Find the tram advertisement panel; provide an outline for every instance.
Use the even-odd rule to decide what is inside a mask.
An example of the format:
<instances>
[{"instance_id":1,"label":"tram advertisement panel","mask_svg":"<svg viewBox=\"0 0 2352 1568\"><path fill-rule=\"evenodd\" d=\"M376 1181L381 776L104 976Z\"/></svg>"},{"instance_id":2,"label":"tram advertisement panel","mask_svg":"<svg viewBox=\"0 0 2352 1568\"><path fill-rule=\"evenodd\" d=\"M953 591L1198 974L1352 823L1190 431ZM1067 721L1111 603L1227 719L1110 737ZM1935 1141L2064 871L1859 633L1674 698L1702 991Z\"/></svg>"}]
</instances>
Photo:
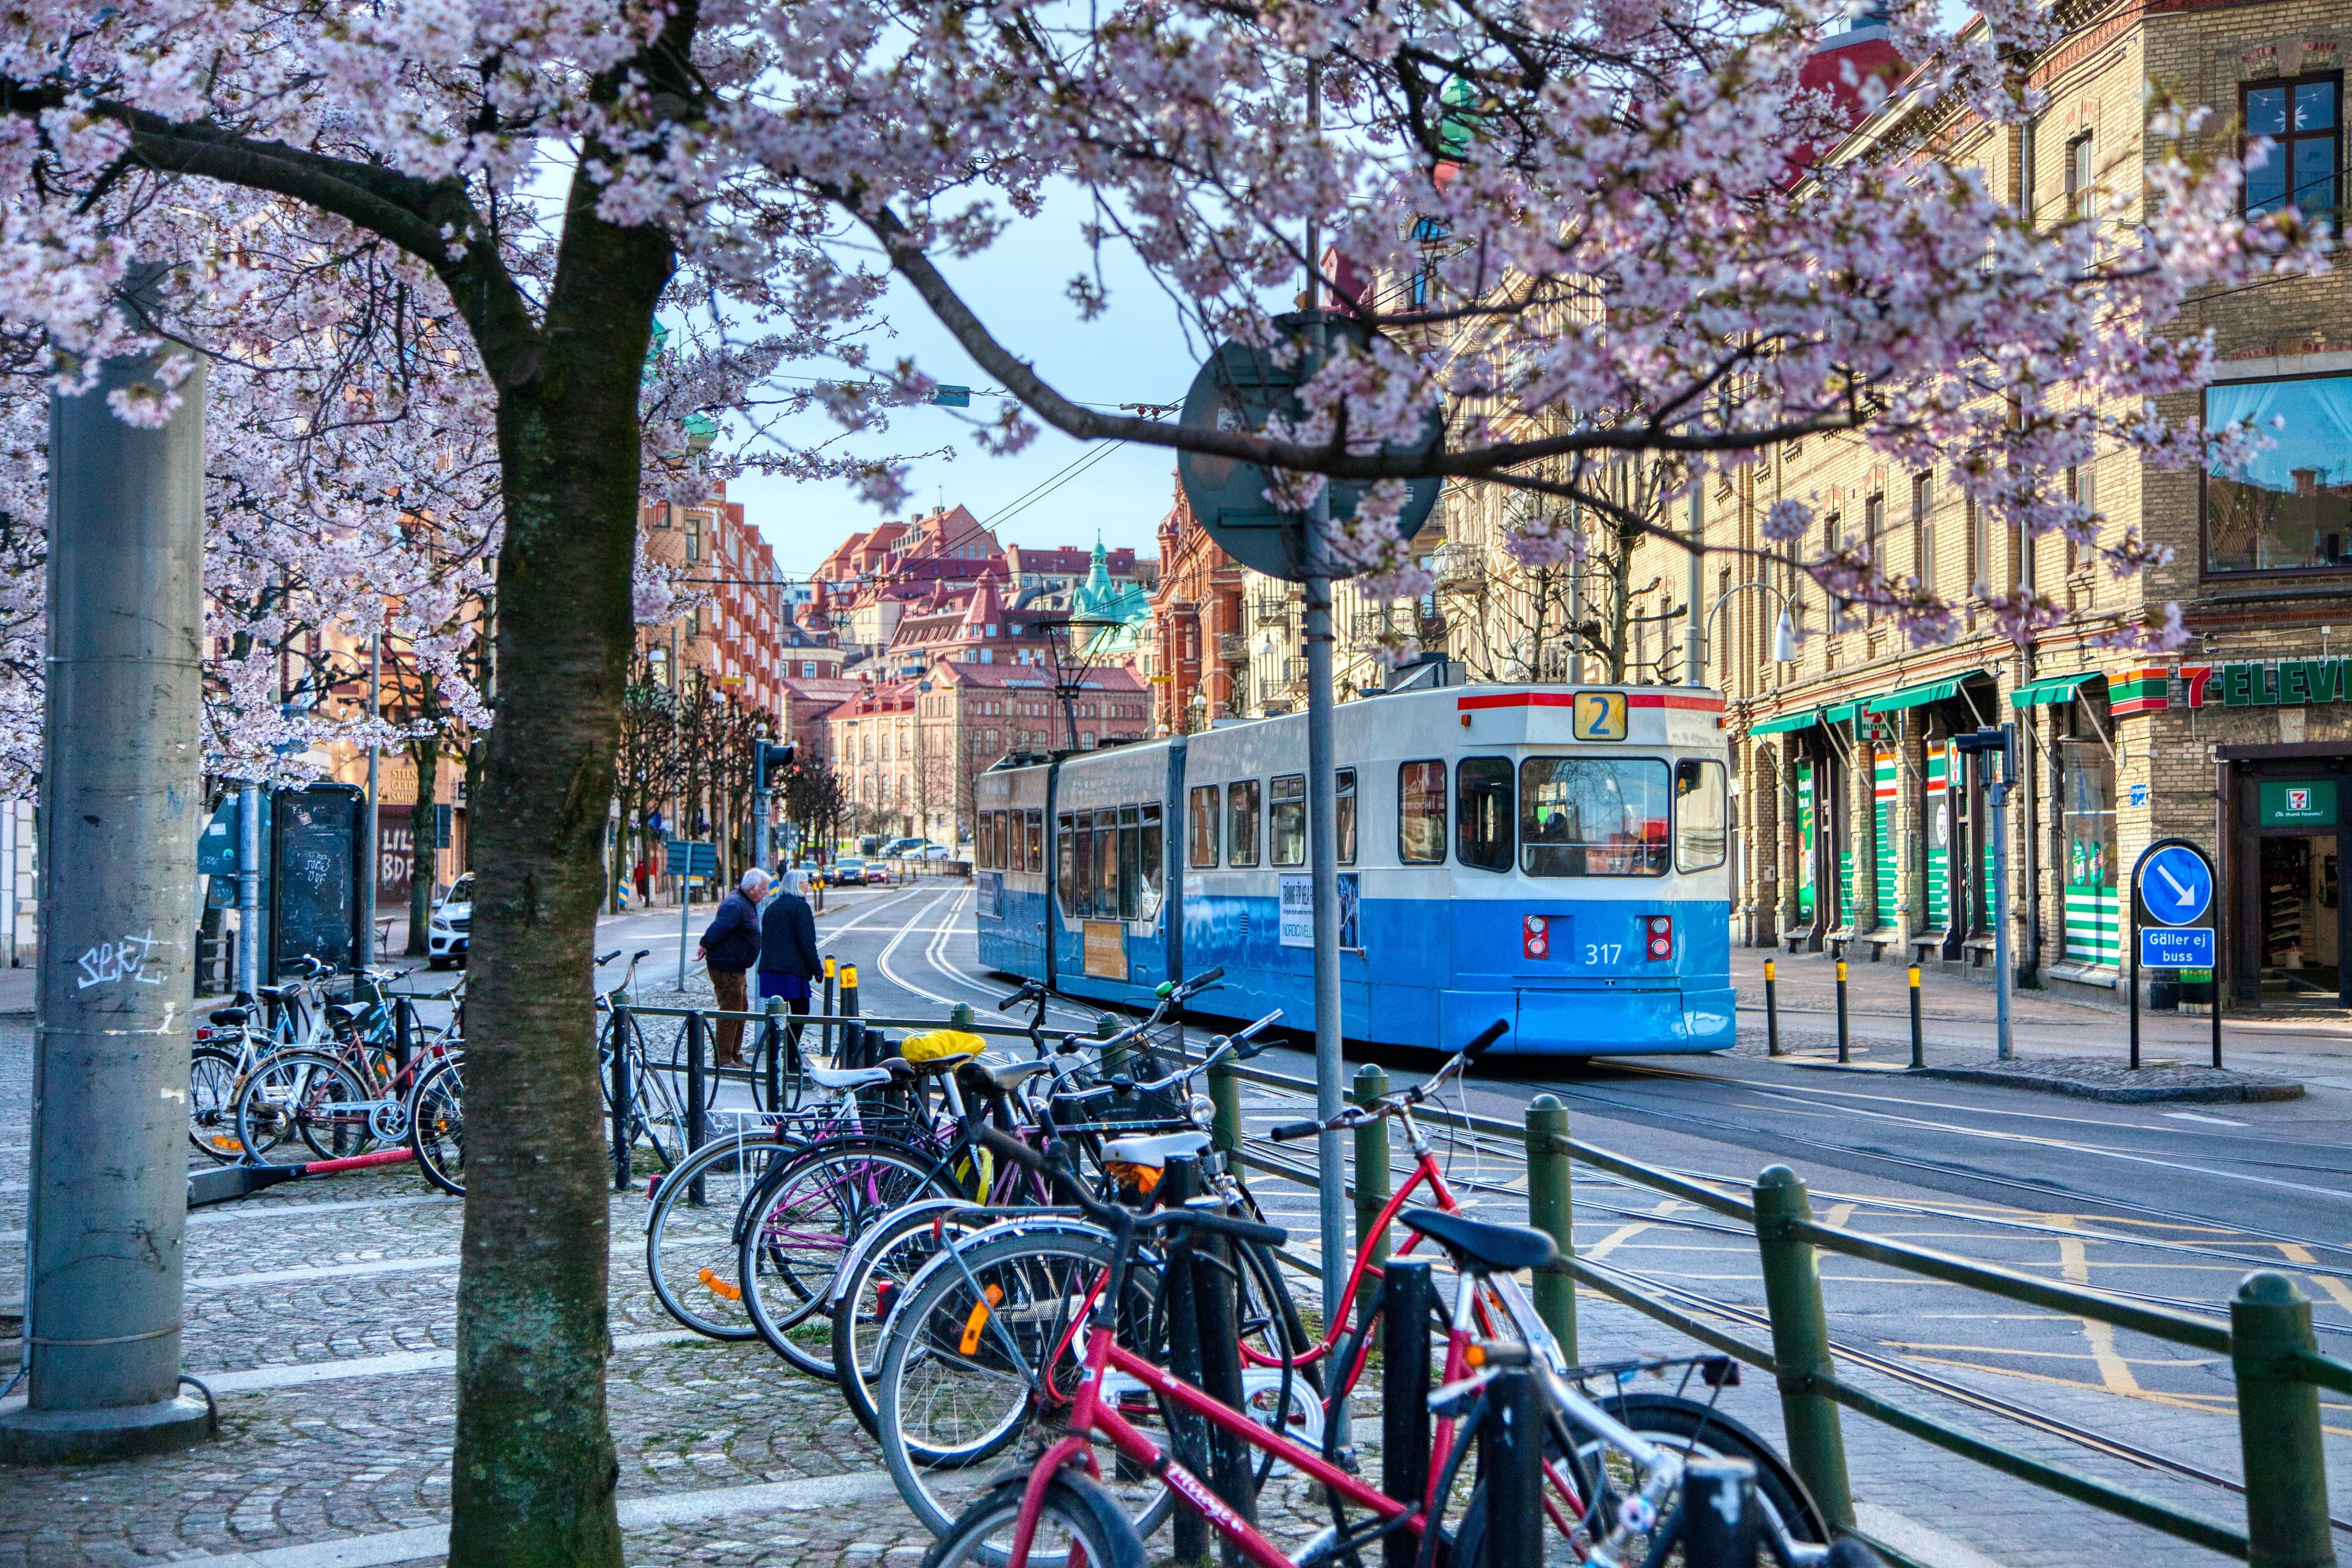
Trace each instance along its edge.
<instances>
[{"instance_id":1,"label":"tram advertisement panel","mask_svg":"<svg viewBox=\"0 0 2352 1568\"><path fill-rule=\"evenodd\" d=\"M1312 949L1313 941L1312 877L1286 874L1279 879L1279 945L1287 948ZM1357 872L1340 872L1338 876L1339 907L1339 947L1343 951L1362 951L1360 879Z\"/></svg>"}]
</instances>

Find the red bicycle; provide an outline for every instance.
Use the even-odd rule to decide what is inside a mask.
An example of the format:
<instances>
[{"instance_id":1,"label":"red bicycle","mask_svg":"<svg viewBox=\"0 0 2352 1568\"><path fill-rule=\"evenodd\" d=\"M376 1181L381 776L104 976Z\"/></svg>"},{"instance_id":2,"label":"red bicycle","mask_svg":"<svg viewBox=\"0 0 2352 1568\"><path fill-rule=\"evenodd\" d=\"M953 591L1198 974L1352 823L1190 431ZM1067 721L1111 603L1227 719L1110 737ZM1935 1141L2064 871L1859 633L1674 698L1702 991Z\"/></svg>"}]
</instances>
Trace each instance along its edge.
<instances>
[{"instance_id":1,"label":"red bicycle","mask_svg":"<svg viewBox=\"0 0 2352 1568\"><path fill-rule=\"evenodd\" d=\"M1435 1421L1423 1497L1399 1500L1284 1434L1218 1401L1119 1342L1126 1279L1144 1237L1185 1231L1256 1248L1281 1246L1286 1231L1191 1205L1144 1214L1078 1195L1087 1217L1110 1234L1110 1264L1087 1306L1081 1382L1065 1429L1027 1472L985 1492L953 1524L926 1558L925 1568L1026 1568L1047 1560L1075 1568L1145 1568L1147 1553L1121 1500L1102 1484L1097 1448L1108 1447L1121 1473L1151 1476L1259 1568L1342 1562L1402 1529L1422 1542L1421 1561L1432 1562L1429 1537L1442 1531L1452 1542L1457 1562L1477 1563L1486 1532L1486 1487L1472 1489L1451 1532L1442 1529L1485 1407L1484 1388L1504 1364L1533 1373L1546 1415L1546 1507L1560 1562L1610 1563L1675 1562L1680 1482L1692 1458L1723 1456L1771 1461L1756 1468L1766 1543L1786 1568L1855 1568L1873 1560L1846 1542L1832 1550L1801 1489L1756 1437L1718 1415L1718 1441L1708 1447L1653 1440L1583 1394L1578 1380L1604 1369L1568 1368L1512 1273L1553 1264L1557 1247L1544 1232L1422 1208L1404 1222L1445 1250L1459 1277L1447 1330L1444 1384L1430 1400ZM1168 1415L1191 1415L1321 1487L1336 1522L1294 1558L1236 1510L1197 1473L1127 1418L1122 1406L1139 1384ZM1071 1174L1059 1162L992 1129L981 1137L992 1152L1048 1177ZM1508 1318L1518 1340L1494 1342L1475 1331L1481 1302L1491 1299Z\"/></svg>"}]
</instances>

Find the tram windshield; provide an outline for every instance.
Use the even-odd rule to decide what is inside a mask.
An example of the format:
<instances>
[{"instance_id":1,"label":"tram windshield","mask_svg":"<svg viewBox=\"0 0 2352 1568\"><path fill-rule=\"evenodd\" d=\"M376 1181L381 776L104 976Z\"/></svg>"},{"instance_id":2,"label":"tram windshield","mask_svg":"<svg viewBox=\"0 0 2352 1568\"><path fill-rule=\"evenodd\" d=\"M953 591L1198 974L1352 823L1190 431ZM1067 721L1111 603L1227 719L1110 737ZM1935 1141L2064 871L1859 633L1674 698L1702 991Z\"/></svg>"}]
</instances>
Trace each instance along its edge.
<instances>
[{"instance_id":1,"label":"tram windshield","mask_svg":"<svg viewBox=\"0 0 2352 1568\"><path fill-rule=\"evenodd\" d=\"M1664 762L1655 759L1561 757L1534 757L1523 763L1520 772L1520 838L1522 871L1535 877L1664 876L1669 869L1670 775Z\"/></svg>"}]
</instances>

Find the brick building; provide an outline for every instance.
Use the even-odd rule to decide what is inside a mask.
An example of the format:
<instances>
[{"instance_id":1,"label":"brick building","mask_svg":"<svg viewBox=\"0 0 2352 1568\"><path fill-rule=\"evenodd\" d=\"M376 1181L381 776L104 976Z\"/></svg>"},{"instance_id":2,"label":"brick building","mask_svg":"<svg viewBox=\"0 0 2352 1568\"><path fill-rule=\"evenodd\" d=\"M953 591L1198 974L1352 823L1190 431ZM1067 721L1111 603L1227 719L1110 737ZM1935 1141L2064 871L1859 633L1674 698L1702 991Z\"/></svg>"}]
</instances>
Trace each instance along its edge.
<instances>
[{"instance_id":1,"label":"brick building","mask_svg":"<svg viewBox=\"0 0 2352 1568\"><path fill-rule=\"evenodd\" d=\"M1856 439L1813 437L1708 489L1709 543L1759 548L1756 520L1779 497L1815 498L1823 537L1805 543L1808 556L1852 539L1965 608L1959 640L1935 650L1907 647L1885 616L1837 625L1818 589L1765 553L1709 558L1705 599L1717 612L1706 678L1727 690L1741 830L1734 926L1747 942L1980 968L1990 963L1990 810L1983 788L1962 773L1951 740L1985 723L2015 722L2021 757L2009 844L2015 961L2026 983L2113 992L2130 932L2127 879L2136 856L2159 836L2189 837L2218 859L2222 973L2232 1005L2352 1005L2352 956L2340 916L2339 815L2352 806L2352 666L2341 630L2352 622L2352 286L2341 273L2217 295L2189 308L2182 329L2214 332L2221 363L2214 385L2164 410L2217 424L2283 417L2275 449L2224 472L2162 471L2117 451L2068 475L2074 498L2096 509L2109 538L2129 528L2174 552L2171 563L2118 581L2052 535L2026 545L1970 509L1946 469L1895 470ZM2065 35L2031 68L2048 109L2021 128L1918 121L1925 111L1899 91L1833 155L1869 156L1877 145L1928 136L2050 222L2094 212L2100 189L2141 199L2146 81L2158 80L2214 109L2205 150L2238 153L2242 131L2297 129L2246 193L2256 210L2299 186L2322 208L2337 202L2344 58L2352 10L2338 3L2060 6ZM1984 584L2035 584L2066 608L2065 621L2021 650L2000 637L1979 608ZM2107 651L2123 632L2170 600L2180 603L2191 646L2162 658ZM1807 634L1792 664L1770 660L1773 625L1785 602Z\"/></svg>"},{"instance_id":2,"label":"brick building","mask_svg":"<svg viewBox=\"0 0 2352 1568\"><path fill-rule=\"evenodd\" d=\"M678 679L670 667L674 658L680 670L699 671L712 686L770 715L781 714L785 644L793 638L772 551L759 532L746 522L742 504L729 500L722 480L699 505L649 502L641 512L641 542L647 558L668 565L700 601L672 622L638 627L638 644L665 684Z\"/></svg>"}]
</instances>

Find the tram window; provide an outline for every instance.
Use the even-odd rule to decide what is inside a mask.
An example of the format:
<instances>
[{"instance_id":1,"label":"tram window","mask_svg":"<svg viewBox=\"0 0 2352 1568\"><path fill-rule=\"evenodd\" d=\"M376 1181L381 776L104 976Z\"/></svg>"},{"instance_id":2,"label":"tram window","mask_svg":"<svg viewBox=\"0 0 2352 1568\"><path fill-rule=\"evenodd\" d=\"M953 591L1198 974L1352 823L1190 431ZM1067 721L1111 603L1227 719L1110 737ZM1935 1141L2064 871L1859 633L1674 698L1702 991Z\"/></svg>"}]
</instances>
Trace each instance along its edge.
<instances>
[{"instance_id":1,"label":"tram window","mask_svg":"<svg viewBox=\"0 0 2352 1568\"><path fill-rule=\"evenodd\" d=\"M1341 769L1336 773L1335 815L1339 858L1340 865L1354 865L1357 860L1357 772L1353 769Z\"/></svg>"},{"instance_id":2,"label":"tram window","mask_svg":"<svg viewBox=\"0 0 2352 1568\"><path fill-rule=\"evenodd\" d=\"M1150 920L1156 918L1162 897L1163 857L1162 807L1158 802L1143 804L1140 808L1140 830L1138 868L1139 883L1139 919Z\"/></svg>"},{"instance_id":3,"label":"tram window","mask_svg":"<svg viewBox=\"0 0 2352 1568\"><path fill-rule=\"evenodd\" d=\"M994 813L983 811L979 815L974 843L976 866L980 868L992 868L995 864L992 854Z\"/></svg>"},{"instance_id":4,"label":"tram window","mask_svg":"<svg viewBox=\"0 0 2352 1568\"><path fill-rule=\"evenodd\" d=\"M1512 766L1507 757L1473 757L1457 763L1456 857L1463 865L1507 873L1513 863Z\"/></svg>"},{"instance_id":5,"label":"tram window","mask_svg":"<svg viewBox=\"0 0 2352 1568\"><path fill-rule=\"evenodd\" d=\"M1066 813L1059 816L1056 843L1056 880L1059 903L1065 914L1076 915L1080 913L1076 884L1077 857L1074 850L1074 816Z\"/></svg>"},{"instance_id":6,"label":"tram window","mask_svg":"<svg viewBox=\"0 0 2352 1568\"><path fill-rule=\"evenodd\" d=\"M1277 866L1298 866L1306 863L1307 828L1306 781L1303 774L1277 775L1271 782L1268 824L1272 862Z\"/></svg>"},{"instance_id":7,"label":"tram window","mask_svg":"<svg viewBox=\"0 0 2352 1568\"><path fill-rule=\"evenodd\" d=\"M1032 873L1042 873L1045 869L1045 815L1041 808L1032 808L1026 811L1026 869Z\"/></svg>"},{"instance_id":8,"label":"tram window","mask_svg":"<svg viewBox=\"0 0 2352 1568\"><path fill-rule=\"evenodd\" d=\"M1445 859L1447 795L1445 764L1441 761L1432 760L1402 763L1399 770L1399 803L1398 826L1400 860L1407 864L1441 864Z\"/></svg>"},{"instance_id":9,"label":"tram window","mask_svg":"<svg viewBox=\"0 0 2352 1568\"><path fill-rule=\"evenodd\" d=\"M1698 759L1684 759L1675 763L1675 854L1676 870L1685 872L1710 868L1725 863L1727 844L1725 770L1722 763Z\"/></svg>"},{"instance_id":10,"label":"tram window","mask_svg":"<svg viewBox=\"0 0 2352 1568\"><path fill-rule=\"evenodd\" d=\"M1139 807L1126 805L1118 809L1118 916L1124 921L1139 919L1141 895L1141 835Z\"/></svg>"},{"instance_id":11,"label":"tram window","mask_svg":"<svg viewBox=\"0 0 2352 1568\"><path fill-rule=\"evenodd\" d=\"M1190 792L1188 864L1194 868L1213 868L1219 865L1219 836L1220 789L1214 784L1193 787Z\"/></svg>"},{"instance_id":12,"label":"tram window","mask_svg":"<svg viewBox=\"0 0 2352 1568\"><path fill-rule=\"evenodd\" d=\"M1668 869L1666 834L1668 816L1667 772L1664 763L1654 759L1534 757L1521 764L1521 866L1528 875L1538 877L1664 876ZM1720 808L1718 805L1717 854L1721 855Z\"/></svg>"},{"instance_id":13,"label":"tram window","mask_svg":"<svg viewBox=\"0 0 2352 1568\"><path fill-rule=\"evenodd\" d=\"M1261 813L1261 785L1257 780L1234 782L1227 786L1229 865L1236 867L1254 867L1259 864L1259 820Z\"/></svg>"},{"instance_id":14,"label":"tram window","mask_svg":"<svg viewBox=\"0 0 2352 1568\"><path fill-rule=\"evenodd\" d=\"M1097 919L1117 919L1118 914L1118 868L1117 813L1114 808L1103 808L1095 813L1092 848L1092 863L1094 899L1091 913Z\"/></svg>"}]
</instances>

